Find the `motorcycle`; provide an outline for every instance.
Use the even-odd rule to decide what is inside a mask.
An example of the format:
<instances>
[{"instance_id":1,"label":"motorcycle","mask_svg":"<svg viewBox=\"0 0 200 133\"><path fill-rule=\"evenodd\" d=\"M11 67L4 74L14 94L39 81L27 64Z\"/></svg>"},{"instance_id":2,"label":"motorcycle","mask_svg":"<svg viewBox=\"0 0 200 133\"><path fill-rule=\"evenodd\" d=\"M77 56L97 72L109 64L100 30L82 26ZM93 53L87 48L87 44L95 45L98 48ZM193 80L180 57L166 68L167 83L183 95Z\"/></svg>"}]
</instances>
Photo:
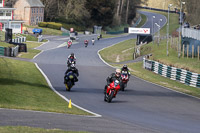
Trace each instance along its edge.
<instances>
[{"instance_id":1,"label":"motorcycle","mask_svg":"<svg viewBox=\"0 0 200 133\"><path fill-rule=\"evenodd\" d=\"M106 87L104 99L105 102L106 100L109 104L111 102L113 98L115 98L117 93L120 89L120 84L118 80L116 80L114 81L107 86Z\"/></svg>"},{"instance_id":2,"label":"motorcycle","mask_svg":"<svg viewBox=\"0 0 200 133\"><path fill-rule=\"evenodd\" d=\"M65 81L66 91L70 91L74 84L74 77L75 79L73 72L71 71L67 73L64 78Z\"/></svg>"},{"instance_id":3,"label":"motorcycle","mask_svg":"<svg viewBox=\"0 0 200 133\"><path fill-rule=\"evenodd\" d=\"M125 72L121 74L122 80L121 90L124 91L124 90L127 86L127 84L129 80L129 76L127 72L125 74Z\"/></svg>"},{"instance_id":4,"label":"motorcycle","mask_svg":"<svg viewBox=\"0 0 200 133\"><path fill-rule=\"evenodd\" d=\"M84 42L86 48L88 45L88 40L86 40Z\"/></svg>"},{"instance_id":5,"label":"motorcycle","mask_svg":"<svg viewBox=\"0 0 200 133\"><path fill-rule=\"evenodd\" d=\"M72 64L75 65L76 63L74 59L70 58L69 58L67 63L68 67L72 65Z\"/></svg>"},{"instance_id":6,"label":"motorcycle","mask_svg":"<svg viewBox=\"0 0 200 133\"><path fill-rule=\"evenodd\" d=\"M72 41L68 41L67 43L69 45L67 45L69 49L71 47L72 43Z\"/></svg>"}]
</instances>

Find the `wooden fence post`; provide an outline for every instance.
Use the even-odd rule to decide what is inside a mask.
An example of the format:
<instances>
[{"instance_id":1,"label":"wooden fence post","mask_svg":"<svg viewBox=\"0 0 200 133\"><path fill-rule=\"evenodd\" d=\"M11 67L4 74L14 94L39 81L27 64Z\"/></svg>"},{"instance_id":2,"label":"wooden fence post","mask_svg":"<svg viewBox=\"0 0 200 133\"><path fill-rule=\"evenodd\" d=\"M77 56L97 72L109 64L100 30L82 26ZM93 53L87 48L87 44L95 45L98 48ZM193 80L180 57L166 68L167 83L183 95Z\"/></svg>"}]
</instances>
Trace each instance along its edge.
<instances>
[{"instance_id":1,"label":"wooden fence post","mask_svg":"<svg viewBox=\"0 0 200 133\"><path fill-rule=\"evenodd\" d=\"M188 46L190 45L187 45L187 59L188 57L189 51L189 47Z\"/></svg>"},{"instance_id":2,"label":"wooden fence post","mask_svg":"<svg viewBox=\"0 0 200 133\"><path fill-rule=\"evenodd\" d=\"M183 52L182 57L184 58L185 46L183 43Z\"/></svg>"},{"instance_id":3,"label":"wooden fence post","mask_svg":"<svg viewBox=\"0 0 200 133\"><path fill-rule=\"evenodd\" d=\"M200 57L199 53L200 55L200 46L198 46L198 60L200 60L199 55Z\"/></svg>"},{"instance_id":4,"label":"wooden fence post","mask_svg":"<svg viewBox=\"0 0 200 133\"><path fill-rule=\"evenodd\" d=\"M194 45L192 45L192 60L194 57Z\"/></svg>"}]
</instances>

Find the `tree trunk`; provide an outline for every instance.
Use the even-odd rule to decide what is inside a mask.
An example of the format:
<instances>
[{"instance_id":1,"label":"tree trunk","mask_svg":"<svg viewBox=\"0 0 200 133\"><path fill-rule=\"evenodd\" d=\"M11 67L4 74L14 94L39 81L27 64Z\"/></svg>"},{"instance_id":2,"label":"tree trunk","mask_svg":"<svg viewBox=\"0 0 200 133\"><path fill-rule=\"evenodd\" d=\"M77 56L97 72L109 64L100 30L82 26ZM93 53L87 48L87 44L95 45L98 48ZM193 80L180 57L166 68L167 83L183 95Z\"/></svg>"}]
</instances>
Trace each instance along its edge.
<instances>
[{"instance_id":1,"label":"tree trunk","mask_svg":"<svg viewBox=\"0 0 200 133\"><path fill-rule=\"evenodd\" d=\"M127 0L127 5L126 9L127 7L126 12L126 23L128 23L128 19L129 9L129 0Z\"/></svg>"}]
</instances>

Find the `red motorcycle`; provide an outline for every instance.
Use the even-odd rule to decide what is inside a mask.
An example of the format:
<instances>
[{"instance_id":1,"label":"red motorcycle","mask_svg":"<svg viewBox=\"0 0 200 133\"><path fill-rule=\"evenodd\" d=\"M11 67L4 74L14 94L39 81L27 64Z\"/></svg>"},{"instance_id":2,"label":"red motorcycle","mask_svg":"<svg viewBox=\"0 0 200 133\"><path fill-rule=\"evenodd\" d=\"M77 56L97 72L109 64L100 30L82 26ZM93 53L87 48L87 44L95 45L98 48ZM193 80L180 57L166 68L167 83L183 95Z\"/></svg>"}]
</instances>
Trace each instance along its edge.
<instances>
[{"instance_id":1,"label":"red motorcycle","mask_svg":"<svg viewBox=\"0 0 200 133\"><path fill-rule=\"evenodd\" d=\"M109 104L111 102L113 98L115 98L117 93L120 89L120 84L118 80L113 81L112 83L109 83L111 84L107 86L104 98L104 101L107 101Z\"/></svg>"},{"instance_id":2,"label":"red motorcycle","mask_svg":"<svg viewBox=\"0 0 200 133\"><path fill-rule=\"evenodd\" d=\"M89 46L88 45L89 41L87 40L84 41L85 47Z\"/></svg>"},{"instance_id":3,"label":"red motorcycle","mask_svg":"<svg viewBox=\"0 0 200 133\"><path fill-rule=\"evenodd\" d=\"M125 73L123 73L121 74L122 80L121 90L124 91L124 90L127 86L127 82L129 81L129 76L127 72Z\"/></svg>"},{"instance_id":4,"label":"red motorcycle","mask_svg":"<svg viewBox=\"0 0 200 133\"><path fill-rule=\"evenodd\" d=\"M69 49L71 47L72 43L72 41L70 40L66 43L69 45L67 45Z\"/></svg>"}]
</instances>

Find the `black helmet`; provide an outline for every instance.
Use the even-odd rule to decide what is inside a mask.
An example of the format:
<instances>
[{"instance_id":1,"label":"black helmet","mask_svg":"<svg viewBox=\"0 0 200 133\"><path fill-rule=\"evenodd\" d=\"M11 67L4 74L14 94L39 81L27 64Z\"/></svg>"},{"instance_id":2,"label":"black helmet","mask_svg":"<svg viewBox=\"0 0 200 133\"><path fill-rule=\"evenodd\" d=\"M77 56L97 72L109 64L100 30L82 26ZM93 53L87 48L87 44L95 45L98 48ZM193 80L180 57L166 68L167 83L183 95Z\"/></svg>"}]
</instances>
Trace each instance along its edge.
<instances>
[{"instance_id":1,"label":"black helmet","mask_svg":"<svg viewBox=\"0 0 200 133\"><path fill-rule=\"evenodd\" d=\"M70 53L72 54L70 55L74 57L74 53Z\"/></svg>"},{"instance_id":2,"label":"black helmet","mask_svg":"<svg viewBox=\"0 0 200 133\"><path fill-rule=\"evenodd\" d=\"M123 66L123 69L127 69L128 68L126 64Z\"/></svg>"}]
</instances>

